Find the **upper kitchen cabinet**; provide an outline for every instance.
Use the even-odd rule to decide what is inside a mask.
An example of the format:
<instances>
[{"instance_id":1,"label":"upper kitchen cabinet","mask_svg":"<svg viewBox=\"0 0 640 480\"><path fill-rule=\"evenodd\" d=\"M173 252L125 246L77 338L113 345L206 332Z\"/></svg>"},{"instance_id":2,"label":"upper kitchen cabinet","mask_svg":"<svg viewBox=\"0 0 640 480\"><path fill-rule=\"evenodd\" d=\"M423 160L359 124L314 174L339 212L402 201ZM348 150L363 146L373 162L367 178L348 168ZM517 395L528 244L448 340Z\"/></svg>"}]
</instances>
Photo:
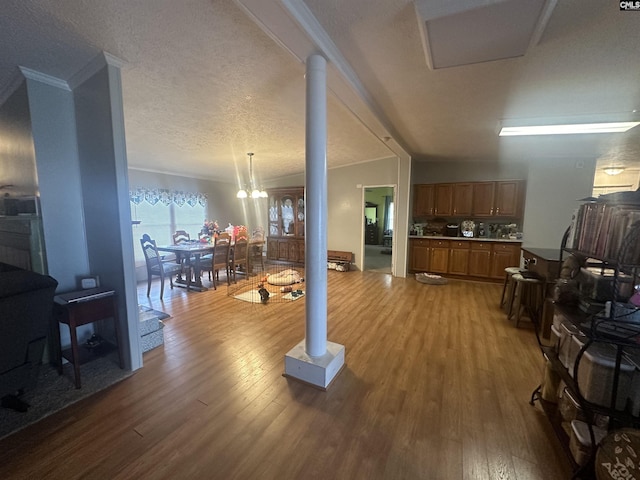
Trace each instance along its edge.
<instances>
[{"instance_id":1,"label":"upper kitchen cabinet","mask_svg":"<svg viewBox=\"0 0 640 480\"><path fill-rule=\"evenodd\" d=\"M435 185L431 184L418 184L414 186L414 198L413 211L414 217L426 217L434 215L434 197Z\"/></svg>"},{"instance_id":2,"label":"upper kitchen cabinet","mask_svg":"<svg viewBox=\"0 0 640 480\"><path fill-rule=\"evenodd\" d=\"M497 182L477 182L472 184L473 186L473 216L480 217L488 217L493 216L494 212L495 184Z\"/></svg>"},{"instance_id":3,"label":"upper kitchen cabinet","mask_svg":"<svg viewBox=\"0 0 640 480\"><path fill-rule=\"evenodd\" d=\"M525 182L521 180L469 182L432 184L414 184L414 201L413 208L414 218L435 217L474 217L478 218L489 217L499 217L522 218L524 209L524 198Z\"/></svg>"},{"instance_id":4,"label":"upper kitchen cabinet","mask_svg":"<svg viewBox=\"0 0 640 480\"><path fill-rule=\"evenodd\" d=\"M435 184L434 201L434 216L449 216L453 215L453 196L454 184Z\"/></svg>"},{"instance_id":5,"label":"upper kitchen cabinet","mask_svg":"<svg viewBox=\"0 0 640 480\"><path fill-rule=\"evenodd\" d=\"M453 185L453 216L471 216L473 209L473 194L474 192L473 183L457 183Z\"/></svg>"},{"instance_id":6,"label":"upper kitchen cabinet","mask_svg":"<svg viewBox=\"0 0 640 480\"><path fill-rule=\"evenodd\" d=\"M524 193L524 182L516 180L512 181L500 181L496 182L495 191L495 216L510 217L521 217L523 213Z\"/></svg>"}]
</instances>

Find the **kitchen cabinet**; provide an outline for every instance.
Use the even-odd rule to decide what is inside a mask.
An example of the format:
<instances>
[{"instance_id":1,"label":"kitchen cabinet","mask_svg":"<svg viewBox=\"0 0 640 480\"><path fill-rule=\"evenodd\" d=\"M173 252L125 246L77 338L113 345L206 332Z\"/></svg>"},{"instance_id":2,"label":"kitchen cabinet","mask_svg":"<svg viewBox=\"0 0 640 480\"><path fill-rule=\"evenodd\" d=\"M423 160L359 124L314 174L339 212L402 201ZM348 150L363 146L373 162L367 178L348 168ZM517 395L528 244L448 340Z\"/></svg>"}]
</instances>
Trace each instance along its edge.
<instances>
[{"instance_id":1,"label":"kitchen cabinet","mask_svg":"<svg viewBox=\"0 0 640 480\"><path fill-rule=\"evenodd\" d=\"M414 194L413 215L418 218L423 217L432 216L434 213L434 197L435 187L431 184L418 184L414 186Z\"/></svg>"},{"instance_id":2,"label":"kitchen cabinet","mask_svg":"<svg viewBox=\"0 0 640 480\"><path fill-rule=\"evenodd\" d=\"M434 216L449 216L453 215L453 184L435 184L434 197Z\"/></svg>"},{"instance_id":3,"label":"kitchen cabinet","mask_svg":"<svg viewBox=\"0 0 640 480\"><path fill-rule=\"evenodd\" d=\"M473 184L473 209L472 214L476 217L489 217L494 215L494 202L495 182L477 182Z\"/></svg>"},{"instance_id":4,"label":"kitchen cabinet","mask_svg":"<svg viewBox=\"0 0 640 480\"><path fill-rule=\"evenodd\" d=\"M414 201L413 210L414 218L420 218L437 216L446 217L473 217L477 218L496 217L522 218L524 209L524 198L525 182L521 180L507 180L503 181L468 182L432 184L414 184Z\"/></svg>"},{"instance_id":5,"label":"kitchen cabinet","mask_svg":"<svg viewBox=\"0 0 640 480\"><path fill-rule=\"evenodd\" d=\"M429 257L430 271L434 273L448 273L449 249L449 241L445 240L430 240L430 253Z\"/></svg>"},{"instance_id":6,"label":"kitchen cabinet","mask_svg":"<svg viewBox=\"0 0 640 480\"><path fill-rule=\"evenodd\" d=\"M409 242L409 264L411 272L425 272L436 273L487 281L504 281L504 268L520 265L521 242L507 242L489 239L482 241L475 239L446 240L442 239L411 238Z\"/></svg>"},{"instance_id":7,"label":"kitchen cabinet","mask_svg":"<svg viewBox=\"0 0 640 480\"><path fill-rule=\"evenodd\" d=\"M505 274L504 269L508 267L516 267L520 265L520 259L521 243L494 243L492 247L492 256L490 278L497 279L504 279Z\"/></svg>"},{"instance_id":8,"label":"kitchen cabinet","mask_svg":"<svg viewBox=\"0 0 640 480\"><path fill-rule=\"evenodd\" d=\"M490 276L491 268L492 248L492 244L488 242L472 242L470 247L468 273L471 276L486 278Z\"/></svg>"},{"instance_id":9,"label":"kitchen cabinet","mask_svg":"<svg viewBox=\"0 0 640 480\"><path fill-rule=\"evenodd\" d=\"M411 270L415 272L429 272L429 257L430 255L429 240L423 239L410 240L410 262Z\"/></svg>"},{"instance_id":10,"label":"kitchen cabinet","mask_svg":"<svg viewBox=\"0 0 640 480\"><path fill-rule=\"evenodd\" d=\"M268 190L269 198L268 218L267 259L274 261L284 261L294 263L304 263L304 238L305 216L304 187L284 188Z\"/></svg>"},{"instance_id":11,"label":"kitchen cabinet","mask_svg":"<svg viewBox=\"0 0 640 480\"><path fill-rule=\"evenodd\" d=\"M501 181L496 182L495 191L495 208L494 215L496 216L511 217L521 217L523 209L524 187L522 181Z\"/></svg>"},{"instance_id":12,"label":"kitchen cabinet","mask_svg":"<svg viewBox=\"0 0 640 480\"><path fill-rule=\"evenodd\" d=\"M466 275L468 272L469 257L470 249L470 242L466 241L450 241L448 272L448 273L460 275Z\"/></svg>"},{"instance_id":13,"label":"kitchen cabinet","mask_svg":"<svg viewBox=\"0 0 640 480\"><path fill-rule=\"evenodd\" d=\"M457 183L453 185L453 216L471 216L473 209L473 183Z\"/></svg>"}]
</instances>

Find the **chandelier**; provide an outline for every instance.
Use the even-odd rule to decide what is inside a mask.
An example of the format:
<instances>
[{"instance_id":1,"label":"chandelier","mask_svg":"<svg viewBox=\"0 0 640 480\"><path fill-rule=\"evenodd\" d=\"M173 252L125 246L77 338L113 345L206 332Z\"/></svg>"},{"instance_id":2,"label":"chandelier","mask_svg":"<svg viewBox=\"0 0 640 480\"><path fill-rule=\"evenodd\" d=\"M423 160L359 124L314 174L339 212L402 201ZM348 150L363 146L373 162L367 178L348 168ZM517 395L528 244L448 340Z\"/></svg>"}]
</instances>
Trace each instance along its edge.
<instances>
[{"instance_id":1,"label":"chandelier","mask_svg":"<svg viewBox=\"0 0 640 480\"><path fill-rule=\"evenodd\" d=\"M237 198L243 199L249 197L255 199L260 198L264 198L268 197L267 192L259 188L255 185L253 177L252 158L255 153L246 153L249 157L249 184L248 188L243 189L239 189L237 193Z\"/></svg>"}]
</instances>

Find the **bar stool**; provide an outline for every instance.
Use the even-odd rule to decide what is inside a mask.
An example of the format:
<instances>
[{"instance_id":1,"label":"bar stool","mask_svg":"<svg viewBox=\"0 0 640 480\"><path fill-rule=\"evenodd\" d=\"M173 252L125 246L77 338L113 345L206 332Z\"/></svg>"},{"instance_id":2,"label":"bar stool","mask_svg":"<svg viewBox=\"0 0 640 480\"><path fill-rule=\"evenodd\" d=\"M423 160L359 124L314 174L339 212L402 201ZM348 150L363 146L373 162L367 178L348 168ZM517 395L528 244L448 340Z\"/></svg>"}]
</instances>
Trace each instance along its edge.
<instances>
[{"instance_id":1,"label":"bar stool","mask_svg":"<svg viewBox=\"0 0 640 480\"><path fill-rule=\"evenodd\" d=\"M514 289L514 283L512 280L512 275L520 273L520 268L516 267L508 267L504 269L505 273L505 276L500 306L502 309L508 301L508 310L510 311L513 299Z\"/></svg>"},{"instance_id":2,"label":"bar stool","mask_svg":"<svg viewBox=\"0 0 640 480\"><path fill-rule=\"evenodd\" d=\"M512 280L515 284L513 299L514 303L510 306L508 316L509 321L515 314L515 326L518 327L521 318L522 308L528 309L535 315L540 311L544 302L544 289L545 283L542 279L536 278L526 277L519 273L512 275Z\"/></svg>"}]
</instances>

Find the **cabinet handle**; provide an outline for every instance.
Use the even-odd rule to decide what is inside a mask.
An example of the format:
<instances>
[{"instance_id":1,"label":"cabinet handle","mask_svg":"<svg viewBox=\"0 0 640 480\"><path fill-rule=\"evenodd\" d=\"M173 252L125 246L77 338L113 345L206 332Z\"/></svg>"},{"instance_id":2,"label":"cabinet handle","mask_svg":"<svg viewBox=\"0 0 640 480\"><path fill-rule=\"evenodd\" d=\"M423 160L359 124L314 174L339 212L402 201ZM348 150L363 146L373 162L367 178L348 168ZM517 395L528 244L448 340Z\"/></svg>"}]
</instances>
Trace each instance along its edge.
<instances>
[{"instance_id":1,"label":"cabinet handle","mask_svg":"<svg viewBox=\"0 0 640 480\"><path fill-rule=\"evenodd\" d=\"M496 215L499 215L499 211L500 211L499 207L496 207Z\"/></svg>"},{"instance_id":2,"label":"cabinet handle","mask_svg":"<svg viewBox=\"0 0 640 480\"><path fill-rule=\"evenodd\" d=\"M493 215L494 213L494 209L492 206L490 210L490 215Z\"/></svg>"}]
</instances>

